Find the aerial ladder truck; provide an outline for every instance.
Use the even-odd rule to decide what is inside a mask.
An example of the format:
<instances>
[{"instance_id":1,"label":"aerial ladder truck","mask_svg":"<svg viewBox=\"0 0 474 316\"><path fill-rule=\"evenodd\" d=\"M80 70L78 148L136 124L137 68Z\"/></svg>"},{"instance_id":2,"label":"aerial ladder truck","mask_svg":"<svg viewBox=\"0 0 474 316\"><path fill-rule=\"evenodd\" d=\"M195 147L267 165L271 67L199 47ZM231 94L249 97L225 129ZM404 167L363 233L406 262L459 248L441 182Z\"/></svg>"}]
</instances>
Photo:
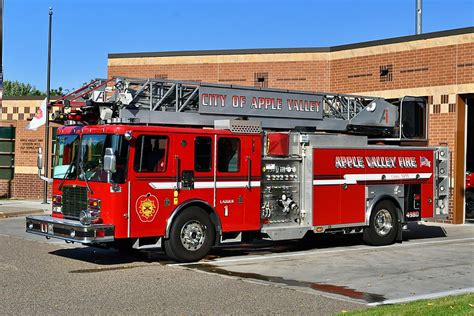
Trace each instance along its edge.
<instances>
[{"instance_id":1,"label":"aerial ladder truck","mask_svg":"<svg viewBox=\"0 0 474 316\"><path fill-rule=\"evenodd\" d=\"M208 254L212 247L223 243L254 239L282 240L302 238L310 234L361 233L365 242L371 245L386 245L402 240L402 229L408 222L446 218L448 214L449 188L449 153L446 147L412 146L416 142L426 140L425 102L422 98L406 97L394 102L376 97L322 93L155 79L115 78L107 80L96 80L52 104L60 109L52 117L65 126L58 128L52 179L52 216L30 216L25 219L27 232L89 245L127 249L161 248L173 259L184 262L199 260ZM41 174L42 160L40 156L38 165Z\"/></svg>"}]
</instances>

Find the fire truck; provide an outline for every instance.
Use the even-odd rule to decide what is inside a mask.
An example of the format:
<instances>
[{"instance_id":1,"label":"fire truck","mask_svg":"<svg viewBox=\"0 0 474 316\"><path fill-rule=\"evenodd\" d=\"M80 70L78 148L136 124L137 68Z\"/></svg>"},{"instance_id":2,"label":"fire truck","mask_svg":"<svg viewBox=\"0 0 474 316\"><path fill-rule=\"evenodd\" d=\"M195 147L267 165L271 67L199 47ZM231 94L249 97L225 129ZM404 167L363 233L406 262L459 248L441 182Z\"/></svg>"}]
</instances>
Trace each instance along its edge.
<instances>
[{"instance_id":1,"label":"fire truck","mask_svg":"<svg viewBox=\"0 0 474 316\"><path fill-rule=\"evenodd\" d=\"M465 201L466 219L473 220L474 218L474 173L470 172L466 173L465 195Z\"/></svg>"},{"instance_id":2,"label":"fire truck","mask_svg":"<svg viewBox=\"0 0 474 316\"><path fill-rule=\"evenodd\" d=\"M444 147L412 146L426 134L426 125L417 123L426 119L424 99L407 96L392 103L382 98L358 96L153 79L116 78L108 80L98 80L58 101L62 109L53 115L55 121L63 123L57 132L52 177L52 216L30 216L26 218L26 232L94 246L134 249L162 248L169 257L181 262L197 261L207 255L213 246L225 243L260 239L277 240L300 239L310 234L361 233L366 244L377 246L402 241L402 231L407 222L447 218L449 202L449 151ZM43 157L39 152L38 164L40 177Z\"/></svg>"}]
</instances>

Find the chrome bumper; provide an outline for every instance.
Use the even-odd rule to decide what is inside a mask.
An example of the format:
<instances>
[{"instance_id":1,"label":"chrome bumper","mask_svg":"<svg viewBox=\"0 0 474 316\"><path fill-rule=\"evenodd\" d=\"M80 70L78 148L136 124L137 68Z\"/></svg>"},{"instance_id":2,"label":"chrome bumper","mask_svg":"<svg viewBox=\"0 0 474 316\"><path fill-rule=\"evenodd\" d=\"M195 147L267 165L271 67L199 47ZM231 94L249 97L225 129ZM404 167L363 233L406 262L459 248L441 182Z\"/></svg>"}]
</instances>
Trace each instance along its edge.
<instances>
[{"instance_id":1,"label":"chrome bumper","mask_svg":"<svg viewBox=\"0 0 474 316\"><path fill-rule=\"evenodd\" d=\"M88 244L110 242L114 241L114 226L102 224L82 225L80 222L72 220L56 218L49 216L28 216L26 219L26 232L44 236L48 238L57 238L72 242L76 242Z\"/></svg>"}]
</instances>

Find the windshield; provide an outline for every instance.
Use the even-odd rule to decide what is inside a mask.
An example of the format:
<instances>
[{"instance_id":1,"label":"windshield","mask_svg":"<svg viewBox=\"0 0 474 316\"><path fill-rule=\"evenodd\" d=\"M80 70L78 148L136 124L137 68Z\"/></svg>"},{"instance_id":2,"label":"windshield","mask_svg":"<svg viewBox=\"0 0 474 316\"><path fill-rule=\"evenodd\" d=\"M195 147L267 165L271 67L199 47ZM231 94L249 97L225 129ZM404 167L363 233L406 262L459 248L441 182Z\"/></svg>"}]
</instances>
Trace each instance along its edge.
<instances>
[{"instance_id":1,"label":"windshield","mask_svg":"<svg viewBox=\"0 0 474 316\"><path fill-rule=\"evenodd\" d=\"M85 176L88 181L97 182L107 182L107 174L103 168L103 159L106 148L112 148L116 156L116 171L112 176L112 180L116 183L123 183L125 180L126 169L128 157L128 150L129 144L122 135L100 134L91 134L82 136L80 163L82 164L79 174L79 179L83 181Z\"/></svg>"},{"instance_id":2,"label":"windshield","mask_svg":"<svg viewBox=\"0 0 474 316\"><path fill-rule=\"evenodd\" d=\"M79 148L79 135L58 135L56 142L54 157L53 178L58 179L76 179L76 168L75 164Z\"/></svg>"}]
</instances>

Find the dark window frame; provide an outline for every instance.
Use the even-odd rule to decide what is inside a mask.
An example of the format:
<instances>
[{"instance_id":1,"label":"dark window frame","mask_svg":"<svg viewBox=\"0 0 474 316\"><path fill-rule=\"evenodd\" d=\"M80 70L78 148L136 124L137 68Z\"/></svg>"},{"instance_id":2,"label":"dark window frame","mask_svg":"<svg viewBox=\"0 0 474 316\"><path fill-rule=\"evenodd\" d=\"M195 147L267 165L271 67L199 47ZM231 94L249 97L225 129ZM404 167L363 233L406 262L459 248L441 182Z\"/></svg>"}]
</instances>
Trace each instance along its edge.
<instances>
[{"instance_id":1,"label":"dark window frame","mask_svg":"<svg viewBox=\"0 0 474 316\"><path fill-rule=\"evenodd\" d=\"M0 142L5 143L11 143L11 146L4 146L7 147L11 147L9 151L0 152L0 156L5 157L9 161L8 165L2 164L0 166L0 180L14 180L15 151L15 145L16 131L16 127L12 126L0 126Z\"/></svg>"},{"instance_id":2,"label":"dark window frame","mask_svg":"<svg viewBox=\"0 0 474 316\"><path fill-rule=\"evenodd\" d=\"M241 154L242 152L241 139L236 137L221 137L218 139L217 150L217 171L221 173L239 173L241 169ZM235 154L231 157L225 159L228 159L227 166L226 170L223 170L221 163L222 160L221 143L224 139L225 140L237 141L238 146L236 150L237 155L236 170L230 171L229 170L230 163L233 158Z\"/></svg>"},{"instance_id":3,"label":"dark window frame","mask_svg":"<svg viewBox=\"0 0 474 316\"><path fill-rule=\"evenodd\" d=\"M194 140L194 170L197 172L208 172L212 171L213 163L212 159L213 155L212 144L212 137L206 136L196 136ZM209 154L207 155L202 154L198 154L197 147L197 141L201 139L204 139L209 140ZM198 168L198 157L201 158L207 158L208 156L208 168Z\"/></svg>"},{"instance_id":4,"label":"dark window frame","mask_svg":"<svg viewBox=\"0 0 474 316\"><path fill-rule=\"evenodd\" d=\"M167 172L168 162L168 156L170 145L170 140L169 136L156 134L139 134L137 138L133 160L133 169L135 173L140 174L162 174ZM143 156L144 144L143 140L146 137L153 138L158 140L162 139L166 139L166 145L164 149L164 154L162 158L164 165L162 170L156 171L148 171L150 170L143 171ZM140 158L140 163L136 163L138 158ZM157 159L156 164L160 163Z\"/></svg>"}]
</instances>

